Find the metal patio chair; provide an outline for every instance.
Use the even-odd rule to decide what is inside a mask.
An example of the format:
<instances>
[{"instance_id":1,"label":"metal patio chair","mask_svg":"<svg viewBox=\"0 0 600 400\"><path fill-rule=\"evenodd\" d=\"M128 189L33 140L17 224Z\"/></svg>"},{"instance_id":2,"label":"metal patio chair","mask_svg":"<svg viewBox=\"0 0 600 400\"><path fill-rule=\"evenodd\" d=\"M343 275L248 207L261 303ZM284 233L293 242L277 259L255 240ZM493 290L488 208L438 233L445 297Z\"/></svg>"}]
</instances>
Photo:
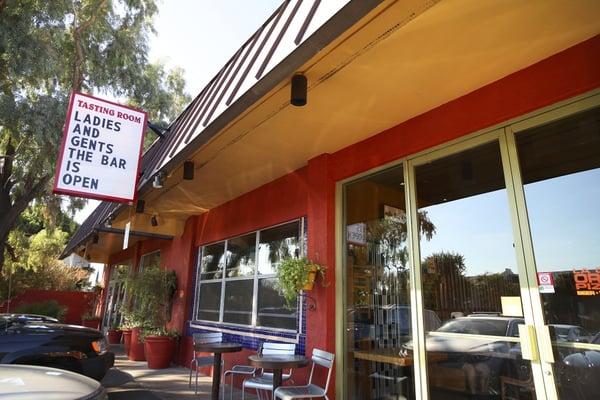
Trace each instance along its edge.
<instances>
[{"instance_id":1,"label":"metal patio chair","mask_svg":"<svg viewBox=\"0 0 600 400\"><path fill-rule=\"evenodd\" d=\"M192 359L190 363L189 386L191 389L192 379L192 372L195 368L195 394L197 394L198 384L198 368L201 367L212 366L214 361L214 355L206 356L197 356L197 353L195 349L195 345L197 344L218 343L223 341L223 334L220 332L214 332L210 333L193 333L193 343L194 347Z\"/></svg>"},{"instance_id":2,"label":"metal patio chair","mask_svg":"<svg viewBox=\"0 0 600 400\"><path fill-rule=\"evenodd\" d=\"M334 362L335 355L318 349L313 349L313 353L311 359L312 365L308 384L303 386L281 386L276 389L273 395L273 399L290 400L300 398L311 398L322 397L328 400L327 392L331 376L331 373ZM315 366L319 366L327 369L327 376L325 386L324 388L321 387L312 383L314 374Z\"/></svg>"},{"instance_id":3,"label":"metal patio chair","mask_svg":"<svg viewBox=\"0 0 600 400\"><path fill-rule=\"evenodd\" d=\"M256 389L259 400L261 399L260 391L272 391L273 381L273 373L269 372L260 371L257 369L255 376L244 380L242 387L242 400L244 400L245 388ZM289 343L279 343L266 342L262 344L260 355L295 355L295 344ZM294 372L290 369L282 374L282 382L291 380L292 372Z\"/></svg>"}]
</instances>

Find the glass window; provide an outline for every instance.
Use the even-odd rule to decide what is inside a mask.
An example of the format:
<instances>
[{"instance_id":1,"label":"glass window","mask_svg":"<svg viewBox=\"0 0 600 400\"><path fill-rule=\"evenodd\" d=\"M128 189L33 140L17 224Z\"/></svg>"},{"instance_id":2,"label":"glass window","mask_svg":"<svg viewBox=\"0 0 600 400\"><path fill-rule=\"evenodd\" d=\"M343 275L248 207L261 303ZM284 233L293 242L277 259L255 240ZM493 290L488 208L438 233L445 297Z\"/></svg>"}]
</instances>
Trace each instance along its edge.
<instances>
[{"instance_id":1,"label":"glass window","mask_svg":"<svg viewBox=\"0 0 600 400\"><path fill-rule=\"evenodd\" d=\"M600 110L596 108L516 134L516 142L539 282L543 276L550 285L540 285L540 290L545 321L550 327L555 360L553 367L560 399L590 400L598 398L598 380L600 373L597 362L591 360L600 356L598 345L600 335Z\"/></svg>"},{"instance_id":2,"label":"glass window","mask_svg":"<svg viewBox=\"0 0 600 400\"><path fill-rule=\"evenodd\" d=\"M231 239L227 241L227 251L228 255L227 264L227 271L226 276L227 278L243 276L254 276L256 243L256 233L251 234Z\"/></svg>"},{"instance_id":3,"label":"glass window","mask_svg":"<svg viewBox=\"0 0 600 400\"><path fill-rule=\"evenodd\" d=\"M414 378L412 369L405 367L412 365L412 358L405 352L412 342L409 274L404 176L403 167L399 166L354 182L345 186L345 265L347 302L346 327L346 370L345 382L348 387L348 399L414 399ZM432 323L439 327L439 318L433 314Z\"/></svg>"},{"instance_id":4,"label":"glass window","mask_svg":"<svg viewBox=\"0 0 600 400\"><path fill-rule=\"evenodd\" d=\"M502 381L507 379L524 380L531 375L530 361L522 360L519 343L514 339L516 326L523 323L523 316L516 256L513 245L513 233L499 145L497 140L415 167L416 188L422 269L423 301L426 312L433 312L445 324L440 327L426 326L427 334L425 340L430 398L444 400L452 393L452 399L495 398L502 390ZM526 399L536 398L528 390ZM500 335L508 340L497 340Z\"/></svg>"},{"instance_id":5,"label":"glass window","mask_svg":"<svg viewBox=\"0 0 600 400\"><path fill-rule=\"evenodd\" d=\"M301 236L301 227L306 227L303 219L254 232L202 247L199 259L199 279L197 289L196 320L218 321L235 324L257 326L298 331L298 312L285 307L285 301L279 293L274 275L278 264L285 257L302 257L306 241L306 229ZM223 310L219 309L222 300ZM221 285L225 286L222 294ZM257 310L253 311L256 304Z\"/></svg>"},{"instance_id":6,"label":"glass window","mask_svg":"<svg viewBox=\"0 0 600 400\"><path fill-rule=\"evenodd\" d=\"M224 255L225 247L225 242L221 242L203 247L201 260L200 271L201 272L200 276L200 280L220 279L225 265L225 259Z\"/></svg>"},{"instance_id":7,"label":"glass window","mask_svg":"<svg viewBox=\"0 0 600 400\"><path fill-rule=\"evenodd\" d=\"M139 268L140 271L146 268L159 268L161 263L161 255L160 251L156 251L151 253L143 255L140 259Z\"/></svg>"},{"instance_id":8,"label":"glass window","mask_svg":"<svg viewBox=\"0 0 600 400\"><path fill-rule=\"evenodd\" d=\"M278 264L283 258L290 257L300 257L300 244L299 239L300 225L299 220L291 223L260 231L260 241L258 251L258 274L263 275L274 274Z\"/></svg>"},{"instance_id":9,"label":"glass window","mask_svg":"<svg viewBox=\"0 0 600 400\"><path fill-rule=\"evenodd\" d=\"M200 284L198 303L197 314L196 318L199 320L219 321L221 292L221 282L213 282L209 283L204 283Z\"/></svg>"},{"instance_id":10,"label":"glass window","mask_svg":"<svg viewBox=\"0 0 600 400\"><path fill-rule=\"evenodd\" d=\"M258 298L257 326L261 326L292 330L296 329L297 313L297 309L290 309L286 307L285 301L278 291L276 279L272 278L259 279Z\"/></svg>"},{"instance_id":11,"label":"glass window","mask_svg":"<svg viewBox=\"0 0 600 400\"><path fill-rule=\"evenodd\" d=\"M254 280L252 279L244 279L240 280L226 281L225 288L224 310L223 315L223 322L235 323L237 324L250 325L252 321L253 288Z\"/></svg>"}]
</instances>

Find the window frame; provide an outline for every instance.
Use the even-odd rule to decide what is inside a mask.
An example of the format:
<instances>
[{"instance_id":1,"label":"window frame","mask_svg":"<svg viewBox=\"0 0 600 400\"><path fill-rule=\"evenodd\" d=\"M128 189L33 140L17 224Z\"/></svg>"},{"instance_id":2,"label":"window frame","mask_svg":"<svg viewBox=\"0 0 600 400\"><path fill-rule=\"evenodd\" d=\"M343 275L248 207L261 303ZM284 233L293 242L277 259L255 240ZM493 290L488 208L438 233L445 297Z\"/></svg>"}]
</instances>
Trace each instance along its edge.
<instances>
[{"instance_id":1,"label":"window frame","mask_svg":"<svg viewBox=\"0 0 600 400\"><path fill-rule=\"evenodd\" d=\"M141 255L137 266L137 272L139 272L143 271L146 266L144 262L144 259L146 259L155 254L158 253L159 257L159 267L161 267L162 263L162 258L161 249L157 249Z\"/></svg>"},{"instance_id":2,"label":"window frame","mask_svg":"<svg viewBox=\"0 0 600 400\"><path fill-rule=\"evenodd\" d=\"M297 305L296 328L292 329L278 328L269 326L258 325L258 297L259 281L262 279L271 279L276 277L276 273L264 274L259 274L259 248L261 236L261 232L282 226L294 223L298 223L298 242L300 257L306 256L306 244L307 240L306 223L306 217L303 216L277 224L268 226L260 229L243 233L221 240L205 243L198 247L196 263L195 290L193 310L191 321L193 323L215 324L240 328L245 328L267 330L277 332L294 333L301 334L303 329L302 327L303 309L302 305L299 301ZM251 322L249 325L229 322L224 322L225 304L225 295L226 283L241 280L253 280ZM229 241L242 236L245 236L255 234L254 269L254 273L248 276L243 276L227 277L228 249ZM218 321L202 319L198 319L200 293L202 285L211 283L221 283L219 315ZM201 279L201 264L205 248L220 243L224 243L224 267L220 278L216 279Z\"/></svg>"}]
</instances>

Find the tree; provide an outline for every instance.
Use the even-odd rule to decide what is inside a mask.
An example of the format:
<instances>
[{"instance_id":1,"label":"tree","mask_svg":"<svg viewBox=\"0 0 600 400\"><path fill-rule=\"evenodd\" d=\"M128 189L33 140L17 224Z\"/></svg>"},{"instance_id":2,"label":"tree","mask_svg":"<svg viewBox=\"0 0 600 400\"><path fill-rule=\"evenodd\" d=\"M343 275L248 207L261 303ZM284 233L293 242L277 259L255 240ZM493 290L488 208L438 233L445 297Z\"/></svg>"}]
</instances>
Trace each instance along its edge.
<instances>
[{"instance_id":1,"label":"tree","mask_svg":"<svg viewBox=\"0 0 600 400\"><path fill-rule=\"evenodd\" d=\"M52 196L49 190L54 171L70 91L91 92L120 99L148 111L151 121L165 122L174 118L189 98L184 92L182 70L166 71L163 66L150 64L147 59L148 35L153 32L152 19L157 11L155 0L52 0L0 0L0 270L4 264L5 249L10 257L16 252L8 244L9 233L18 225L19 217L34 199L55 211L61 206L62 197ZM74 209L84 206L81 199L69 198L69 208Z\"/></svg>"},{"instance_id":2,"label":"tree","mask_svg":"<svg viewBox=\"0 0 600 400\"><path fill-rule=\"evenodd\" d=\"M79 227L68 214L60 209L56 212L51 212L46 205L35 202L20 215L18 223L9 235L8 243L13 253L6 261L4 269L0 273L0 301L8 298L10 292L11 297L30 288L50 290L80 290L85 289L90 285L88 280L92 268L70 267L57 259L65 245L68 237Z\"/></svg>"}]
</instances>

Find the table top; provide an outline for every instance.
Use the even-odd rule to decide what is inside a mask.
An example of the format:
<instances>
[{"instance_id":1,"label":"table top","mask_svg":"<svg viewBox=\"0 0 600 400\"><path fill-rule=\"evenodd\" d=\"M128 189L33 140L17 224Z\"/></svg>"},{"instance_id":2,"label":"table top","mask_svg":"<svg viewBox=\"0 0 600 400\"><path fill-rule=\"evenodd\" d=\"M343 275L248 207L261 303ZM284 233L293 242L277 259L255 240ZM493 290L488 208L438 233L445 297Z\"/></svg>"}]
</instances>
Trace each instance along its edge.
<instances>
[{"instance_id":1,"label":"table top","mask_svg":"<svg viewBox=\"0 0 600 400\"><path fill-rule=\"evenodd\" d=\"M308 364L308 360L305 356L297 355L266 355L262 356L256 355L252 355L248 357L251 365L256 367L270 369L277 369L292 368L303 367Z\"/></svg>"},{"instance_id":2,"label":"table top","mask_svg":"<svg viewBox=\"0 0 600 400\"><path fill-rule=\"evenodd\" d=\"M354 358L377 362L393 364L404 367L411 366L415 363L411 355L403 356L400 355L400 349L394 348L386 348L382 349L360 350L354 350ZM428 353L427 360L430 363L447 360L447 355L436 353Z\"/></svg>"},{"instance_id":3,"label":"table top","mask_svg":"<svg viewBox=\"0 0 600 400\"><path fill-rule=\"evenodd\" d=\"M200 351L216 353L224 353L237 352L242 350L242 345L236 343L222 342L215 343L198 343L194 345L195 351Z\"/></svg>"}]
</instances>

